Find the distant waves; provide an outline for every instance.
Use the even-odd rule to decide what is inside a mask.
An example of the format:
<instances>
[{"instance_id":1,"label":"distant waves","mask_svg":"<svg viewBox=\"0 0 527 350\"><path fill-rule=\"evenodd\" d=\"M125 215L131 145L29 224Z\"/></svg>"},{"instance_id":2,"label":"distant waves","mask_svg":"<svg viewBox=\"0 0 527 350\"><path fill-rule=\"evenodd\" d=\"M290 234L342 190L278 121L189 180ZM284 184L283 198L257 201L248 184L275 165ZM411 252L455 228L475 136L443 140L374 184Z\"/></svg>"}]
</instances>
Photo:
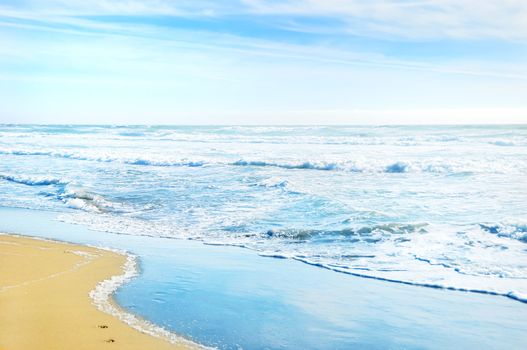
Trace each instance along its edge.
<instances>
[{"instance_id":1,"label":"distant waves","mask_svg":"<svg viewBox=\"0 0 527 350\"><path fill-rule=\"evenodd\" d=\"M37 151L0 149L0 155L29 156L42 156L84 161L111 162L141 166L166 167L187 167L220 166L263 167L271 167L294 170L306 170L337 171L357 173L426 173L449 174L486 173L518 174L527 172L527 159L518 160L513 164L506 160L492 159L485 160L467 159L460 160L454 159L433 158L425 160L391 160L366 159L359 157L355 159L341 159L337 161L279 161L275 160L239 159L235 161L227 161L225 157L190 160L184 158L162 157L158 156L149 158L148 155L137 157L123 155L119 156L107 154L99 154L76 152L69 152L57 150L51 151L41 150Z\"/></svg>"}]
</instances>

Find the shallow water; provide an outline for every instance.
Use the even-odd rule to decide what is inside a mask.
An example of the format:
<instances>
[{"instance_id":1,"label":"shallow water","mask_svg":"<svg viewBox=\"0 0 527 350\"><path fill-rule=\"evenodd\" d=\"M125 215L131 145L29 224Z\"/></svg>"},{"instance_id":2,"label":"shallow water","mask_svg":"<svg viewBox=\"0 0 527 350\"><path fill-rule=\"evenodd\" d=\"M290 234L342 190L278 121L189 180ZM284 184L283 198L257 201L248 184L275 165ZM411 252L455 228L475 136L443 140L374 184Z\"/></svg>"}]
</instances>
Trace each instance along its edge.
<instances>
[{"instance_id":1,"label":"shallow water","mask_svg":"<svg viewBox=\"0 0 527 350\"><path fill-rule=\"evenodd\" d=\"M0 207L0 231L15 232L73 242L127 250L139 256L141 268L141 275L119 290L116 296L118 303L127 309L171 330L207 345L225 349L442 349L456 348L477 349L523 349L527 338L527 305L505 297L412 286L361 278L333 272L290 260L261 258L249 250L230 246L213 247L194 241L153 237L131 236L92 231L81 225L73 225L55 220L58 213Z\"/></svg>"},{"instance_id":2,"label":"shallow water","mask_svg":"<svg viewBox=\"0 0 527 350\"><path fill-rule=\"evenodd\" d=\"M156 126L38 126L0 125L0 206L58 210L65 222L79 222L98 230L144 236L190 238L216 245L238 245L252 249L264 256L288 258L355 275L428 286L501 294L527 301L527 126L283 127L178 127Z\"/></svg>"}]
</instances>

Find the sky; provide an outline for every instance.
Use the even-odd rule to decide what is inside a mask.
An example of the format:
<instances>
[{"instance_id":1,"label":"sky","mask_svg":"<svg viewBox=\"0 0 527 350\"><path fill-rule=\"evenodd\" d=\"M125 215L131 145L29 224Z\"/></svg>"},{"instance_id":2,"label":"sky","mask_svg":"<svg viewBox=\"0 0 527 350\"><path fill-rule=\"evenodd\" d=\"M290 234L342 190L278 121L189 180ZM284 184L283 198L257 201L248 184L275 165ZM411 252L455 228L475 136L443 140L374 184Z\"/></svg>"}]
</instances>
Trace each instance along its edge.
<instances>
[{"instance_id":1,"label":"sky","mask_svg":"<svg viewBox=\"0 0 527 350\"><path fill-rule=\"evenodd\" d=\"M527 123L527 0L249 0L218 1L176 0L0 0L0 123L129 124L378 124Z\"/></svg>"}]
</instances>

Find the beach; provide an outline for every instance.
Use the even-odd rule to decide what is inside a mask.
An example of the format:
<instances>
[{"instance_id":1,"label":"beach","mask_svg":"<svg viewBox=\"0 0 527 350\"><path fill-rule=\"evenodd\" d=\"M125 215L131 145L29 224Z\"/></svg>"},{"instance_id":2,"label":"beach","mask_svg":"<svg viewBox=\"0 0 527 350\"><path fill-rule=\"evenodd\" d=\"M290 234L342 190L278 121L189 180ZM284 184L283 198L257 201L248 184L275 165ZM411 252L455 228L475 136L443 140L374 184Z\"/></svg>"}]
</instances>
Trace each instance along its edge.
<instances>
[{"instance_id":1,"label":"beach","mask_svg":"<svg viewBox=\"0 0 527 350\"><path fill-rule=\"evenodd\" d=\"M232 350L527 350L527 1L477 1L333 0L252 0L230 1L123 0L70 1L56 0L0 1L0 350L197 349Z\"/></svg>"},{"instance_id":2,"label":"beach","mask_svg":"<svg viewBox=\"0 0 527 350\"><path fill-rule=\"evenodd\" d=\"M221 349L351 349L442 349L454 347L470 349L523 349L527 332L527 304L501 296L454 291L437 288L427 288L358 277L336 272L288 259L264 258L247 249L230 246L207 245L197 241L126 235L91 230L81 225L75 225L57 220L54 212L0 207L0 232L17 233L28 236L75 243L82 246L109 247L130 253L137 257L139 274L124 284L113 295L120 309L203 345ZM82 296L93 309L86 295L95 285L95 280ZM12 318L15 311L2 311Z\"/></svg>"},{"instance_id":3,"label":"beach","mask_svg":"<svg viewBox=\"0 0 527 350\"><path fill-rule=\"evenodd\" d=\"M97 310L89 295L98 283L113 276L122 274L126 256L106 250L39 239L32 239L19 236L0 235L0 325L0 349L87 349L187 349L191 346L176 344L139 332L116 318Z\"/></svg>"}]
</instances>

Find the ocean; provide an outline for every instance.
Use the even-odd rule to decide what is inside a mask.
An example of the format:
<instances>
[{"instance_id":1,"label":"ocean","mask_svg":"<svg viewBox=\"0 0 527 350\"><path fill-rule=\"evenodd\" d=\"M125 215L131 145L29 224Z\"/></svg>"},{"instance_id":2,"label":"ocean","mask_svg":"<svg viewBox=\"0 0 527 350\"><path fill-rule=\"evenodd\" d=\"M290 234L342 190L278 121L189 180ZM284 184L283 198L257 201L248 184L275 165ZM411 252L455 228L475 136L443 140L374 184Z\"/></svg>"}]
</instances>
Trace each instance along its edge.
<instances>
[{"instance_id":1,"label":"ocean","mask_svg":"<svg viewBox=\"0 0 527 350\"><path fill-rule=\"evenodd\" d=\"M93 230L129 235L194 240L204 244L243 247L262 257L291 259L322 268L357 276L430 287L503 295L523 302L527 302L527 126L217 126L134 126L0 125L0 206L44 210L57 212L56 220L84 225Z\"/></svg>"},{"instance_id":2,"label":"ocean","mask_svg":"<svg viewBox=\"0 0 527 350\"><path fill-rule=\"evenodd\" d=\"M117 289L113 297L124 311L117 316L129 321L129 312L156 326L210 347L221 349L434 349L454 348L523 349L527 330L527 126L301 126L134 126L0 125L0 232L16 233L126 251L135 256L138 265L126 273L135 277Z\"/></svg>"}]
</instances>

